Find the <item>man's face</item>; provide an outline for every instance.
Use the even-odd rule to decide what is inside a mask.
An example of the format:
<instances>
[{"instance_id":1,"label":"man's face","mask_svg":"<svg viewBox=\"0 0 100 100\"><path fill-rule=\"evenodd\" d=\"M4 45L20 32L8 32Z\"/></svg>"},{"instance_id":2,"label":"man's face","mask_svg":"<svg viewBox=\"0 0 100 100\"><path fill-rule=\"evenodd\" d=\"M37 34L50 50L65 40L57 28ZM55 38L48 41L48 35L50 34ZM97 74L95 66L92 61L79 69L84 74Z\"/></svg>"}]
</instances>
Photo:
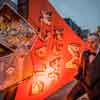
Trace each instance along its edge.
<instances>
[{"instance_id":1,"label":"man's face","mask_svg":"<svg viewBox=\"0 0 100 100\"><path fill-rule=\"evenodd\" d=\"M94 39L88 38L88 40L87 41L90 48L90 49L95 50L97 49L98 45L98 39Z\"/></svg>"}]
</instances>

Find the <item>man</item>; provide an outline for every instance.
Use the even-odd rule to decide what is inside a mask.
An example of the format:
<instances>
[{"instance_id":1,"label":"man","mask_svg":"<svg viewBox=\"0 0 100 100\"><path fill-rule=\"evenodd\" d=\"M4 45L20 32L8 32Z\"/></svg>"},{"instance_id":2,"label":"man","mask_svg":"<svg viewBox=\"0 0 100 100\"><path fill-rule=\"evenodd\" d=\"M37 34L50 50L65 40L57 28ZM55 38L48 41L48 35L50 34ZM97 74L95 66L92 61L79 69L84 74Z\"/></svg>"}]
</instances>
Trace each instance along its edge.
<instances>
[{"instance_id":1,"label":"man","mask_svg":"<svg viewBox=\"0 0 100 100\"><path fill-rule=\"evenodd\" d=\"M88 34L87 41L89 46L89 50L85 50L82 55L81 63L79 67L78 73L75 78L77 80L77 84L73 87L71 92L70 93L67 97L67 100L75 100L79 97L83 95L84 93L88 93L88 95L90 99L91 100L100 100L100 51L98 47L99 47L99 36L96 34L90 34L89 36Z\"/></svg>"},{"instance_id":2,"label":"man","mask_svg":"<svg viewBox=\"0 0 100 100\"><path fill-rule=\"evenodd\" d=\"M96 35L97 33L100 37L100 26L98 26L97 28Z\"/></svg>"}]
</instances>

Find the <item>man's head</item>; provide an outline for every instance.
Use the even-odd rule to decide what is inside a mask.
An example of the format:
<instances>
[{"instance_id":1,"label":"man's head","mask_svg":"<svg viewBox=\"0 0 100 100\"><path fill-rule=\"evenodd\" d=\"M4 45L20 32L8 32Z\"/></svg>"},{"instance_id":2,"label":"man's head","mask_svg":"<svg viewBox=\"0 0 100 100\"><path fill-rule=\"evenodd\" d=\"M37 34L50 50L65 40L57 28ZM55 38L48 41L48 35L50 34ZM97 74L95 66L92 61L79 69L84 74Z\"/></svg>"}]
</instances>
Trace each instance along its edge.
<instances>
[{"instance_id":1,"label":"man's head","mask_svg":"<svg viewBox=\"0 0 100 100\"><path fill-rule=\"evenodd\" d=\"M97 34L89 34L87 38L87 41L89 46L91 50L96 50L98 48L99 42L99 35Z\"/></svg>"}]
</instances>

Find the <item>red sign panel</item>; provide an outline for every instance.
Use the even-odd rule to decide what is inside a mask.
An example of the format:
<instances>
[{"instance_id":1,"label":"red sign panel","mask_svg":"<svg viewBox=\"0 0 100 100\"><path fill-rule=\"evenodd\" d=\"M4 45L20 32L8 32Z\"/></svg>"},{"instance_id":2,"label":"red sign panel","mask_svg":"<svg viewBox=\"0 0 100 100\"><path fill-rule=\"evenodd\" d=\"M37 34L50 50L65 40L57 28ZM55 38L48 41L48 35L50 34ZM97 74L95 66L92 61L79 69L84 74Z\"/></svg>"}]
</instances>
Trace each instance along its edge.
<instances>
[{"instance_id":1,"label":"red sign panel","mask_svg":"<svg viewBox=\"0 0 100 100\"><path fill-rule=\"evenodd\" d=\"M64 21L61 17L47 0L37 0L39 1L34 0L30 0L29 5L29 21L36 29L36 37L34 40L32 48L31 56L33 64L33 70L34 68L33 75L30 79L25 81L20 85L19 86L16 97L16 100L42 100L53 93L60 88L72 80L77 72L77 70L79 62L80 54L83 49L83 43L82 41L71 29Z\"/></svg>"}]
</instances>

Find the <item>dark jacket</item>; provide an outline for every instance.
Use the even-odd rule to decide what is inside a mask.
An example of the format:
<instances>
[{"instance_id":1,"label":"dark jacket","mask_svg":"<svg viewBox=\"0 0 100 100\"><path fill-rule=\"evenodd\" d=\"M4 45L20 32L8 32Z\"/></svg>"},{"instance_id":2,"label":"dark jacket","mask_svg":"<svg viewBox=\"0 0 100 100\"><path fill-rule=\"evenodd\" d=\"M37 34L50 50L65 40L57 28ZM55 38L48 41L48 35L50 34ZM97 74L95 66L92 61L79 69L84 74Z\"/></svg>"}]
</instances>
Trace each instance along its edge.
<instances>
[{"instance_id":1,"label":"dark jacket","mask_svg":"<svg viewBox=\"0 0 100 100\"><path fill-rule=\"evenodd\" d=\"M86 84L91 90L92 92L93 90L93 94L96 96L100 97L100 49L96 57L92 62L93 63L89 63L89 56L92 54L88 51L85 51L83 54L83 59L80 69L79 67L79 72L76 76L76 79L82 81L80 82L84 81ZM84 65L83 63L84 61Z\"/></svg>"}]
</instances>

